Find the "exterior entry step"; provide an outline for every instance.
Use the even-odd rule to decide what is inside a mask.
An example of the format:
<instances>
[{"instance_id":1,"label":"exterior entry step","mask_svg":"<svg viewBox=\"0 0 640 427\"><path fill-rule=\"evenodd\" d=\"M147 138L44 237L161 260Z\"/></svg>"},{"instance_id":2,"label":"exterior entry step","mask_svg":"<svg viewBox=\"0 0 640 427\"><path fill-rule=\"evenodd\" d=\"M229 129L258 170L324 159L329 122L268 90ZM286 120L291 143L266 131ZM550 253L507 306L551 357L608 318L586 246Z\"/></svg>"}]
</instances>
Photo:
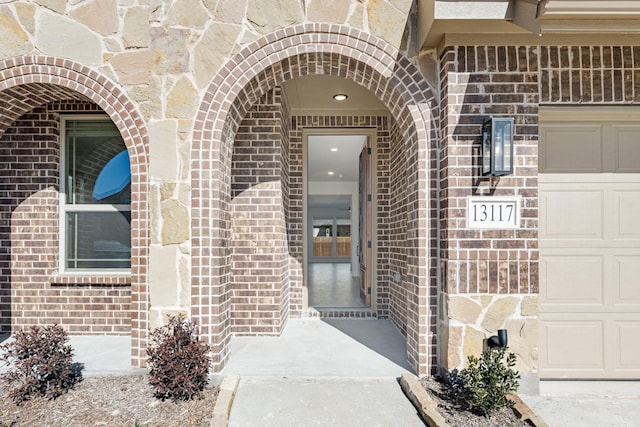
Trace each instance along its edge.
<instances>
[{"instance_id":1,"label":"exterior entry step","mask_svg":"<svg viewBox=\"0 0 640 427\"><path fill-rule=\"evenodd\" d=\"M310 307L306 310L302 312L302 318L377 318L378 316L376 311L366 308L356 308L314 307Z\"/></svg>"}]
</instances>

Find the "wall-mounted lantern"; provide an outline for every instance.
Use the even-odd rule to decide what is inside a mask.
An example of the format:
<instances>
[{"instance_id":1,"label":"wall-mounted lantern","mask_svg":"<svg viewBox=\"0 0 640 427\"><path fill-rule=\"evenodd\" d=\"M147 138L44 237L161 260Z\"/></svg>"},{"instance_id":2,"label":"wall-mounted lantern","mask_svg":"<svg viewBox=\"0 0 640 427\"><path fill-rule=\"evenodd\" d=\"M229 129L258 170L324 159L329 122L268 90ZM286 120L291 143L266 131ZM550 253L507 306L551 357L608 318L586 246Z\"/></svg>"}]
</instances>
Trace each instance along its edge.
<instances>
[{"instance_id":1,"label":"wall-mounted lantern","mask_svg":"<svg viewBox=\"0 0 640 427\"><path fill-rule=\"evenodd\" d=\"M483 122L482 133L482 175L499 176L507 175L513 173L513 160L514 118L492 117Z\"/></svg>"},{"instance_id":2,"label":"wall-mounted lantern","mask_svg":"<svg viewBox=\"0 0 640 427\"><path fill-rule=\"evenodd\" d=\"M497 335L495 335L483 340L483 353L491 349L503 347L507 347L508 343L508 334L506 329L497 329Z\"/></svg>"}]
</instances>

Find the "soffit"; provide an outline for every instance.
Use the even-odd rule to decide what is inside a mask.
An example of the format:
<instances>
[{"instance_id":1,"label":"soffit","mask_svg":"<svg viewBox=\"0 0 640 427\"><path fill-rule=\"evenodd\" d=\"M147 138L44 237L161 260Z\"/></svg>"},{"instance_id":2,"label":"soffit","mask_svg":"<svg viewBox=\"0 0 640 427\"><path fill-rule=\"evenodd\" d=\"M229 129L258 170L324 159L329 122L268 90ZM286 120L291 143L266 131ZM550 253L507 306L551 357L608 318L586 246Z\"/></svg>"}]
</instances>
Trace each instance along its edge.
<instances>
[{"instance_id":1,"label":"soffit","mask_svg":"<svg viewBox=\"0 0 640 427\"><path fill-rule=\"evenodd\" d=\"M640 33L640 0L610 0L606 1L598 0L542 0L538 7L538 17L542 33L627 33L636 34Z\"/></svg>"},{"instance_id":2,"label":"soffit","mask_svg":"<svg viewBox=\"0 0 640 427\"><path fill-rule=\"evenodd\" d=\"M563 34L592 34L606 36L613 34L640 34L640 0L605 1L599 0L581 1L573 0L418 0L418 32L419 42L422 49L442 47L444 37L450 34L487 35L501 36L507 34L517 36Z\"/></svg>"},{"instance_id":3,"label":"soffit","mask_svg":"<svg viewBox=\"0 0 640 427\"><path fill-rule=\"evenodd\" d=\"M613 16L626 17L640 14L640 1L636 0L541 0L538 14L542 17L561 16L573 17L580 16L592 16L599 18L605 16Z\"/></svg>"}]
</instances>

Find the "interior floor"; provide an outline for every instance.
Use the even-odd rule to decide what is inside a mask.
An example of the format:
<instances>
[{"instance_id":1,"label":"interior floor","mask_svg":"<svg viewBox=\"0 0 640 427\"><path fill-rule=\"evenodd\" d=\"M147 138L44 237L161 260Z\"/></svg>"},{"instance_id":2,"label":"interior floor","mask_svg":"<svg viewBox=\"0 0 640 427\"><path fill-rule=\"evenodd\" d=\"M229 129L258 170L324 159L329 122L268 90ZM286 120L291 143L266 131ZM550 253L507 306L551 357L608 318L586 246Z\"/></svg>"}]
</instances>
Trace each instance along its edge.
<instances>
[{"instance_id":1,"label":"interior floor","mask_svg":"<svg viewBox=\"0 0 640 427\"><path fill-rule=\"evenodd\" d=\"M364 308L365 306L360 297L359 290L359 277L352 277L351 267L351 263L310 263L308 267L308 288L309 306L317 308Z\"/></svg>"}]
</instances>

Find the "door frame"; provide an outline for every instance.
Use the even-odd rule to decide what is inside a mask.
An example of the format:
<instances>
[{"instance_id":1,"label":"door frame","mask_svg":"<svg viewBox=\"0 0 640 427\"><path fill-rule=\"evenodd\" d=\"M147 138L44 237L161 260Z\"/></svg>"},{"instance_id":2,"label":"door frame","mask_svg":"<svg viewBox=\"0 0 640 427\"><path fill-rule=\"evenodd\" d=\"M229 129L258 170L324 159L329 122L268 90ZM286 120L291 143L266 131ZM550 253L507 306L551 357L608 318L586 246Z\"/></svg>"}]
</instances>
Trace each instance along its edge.
<instances>
[{"instance_id":1,"label":"door frame","mask_svg":"<svg viewBox=\"0 0 640 427\"><path fill-rule=\"evenodd\" d=\"M308 200L308 136L361 135L366 136L369 140L372 152L370 159L371 165L371 190L372 200L370 204L371 214L371 256L369 272L371 287L371 304L369 309L377 310L377 226L377 195L378 191L377 178L377 133L375 128L369 127L338 127L334 128L306 128L302 130L302 145L303 167L302 175L303 189L303 219L302 223L303 259L303 310L308 309L308 284L309 246L309 226L308 219L309 215ZM354 168L360 167L355 163ZM352 231L354 226L352 223Z\"/></svg>"}]
</instances>

